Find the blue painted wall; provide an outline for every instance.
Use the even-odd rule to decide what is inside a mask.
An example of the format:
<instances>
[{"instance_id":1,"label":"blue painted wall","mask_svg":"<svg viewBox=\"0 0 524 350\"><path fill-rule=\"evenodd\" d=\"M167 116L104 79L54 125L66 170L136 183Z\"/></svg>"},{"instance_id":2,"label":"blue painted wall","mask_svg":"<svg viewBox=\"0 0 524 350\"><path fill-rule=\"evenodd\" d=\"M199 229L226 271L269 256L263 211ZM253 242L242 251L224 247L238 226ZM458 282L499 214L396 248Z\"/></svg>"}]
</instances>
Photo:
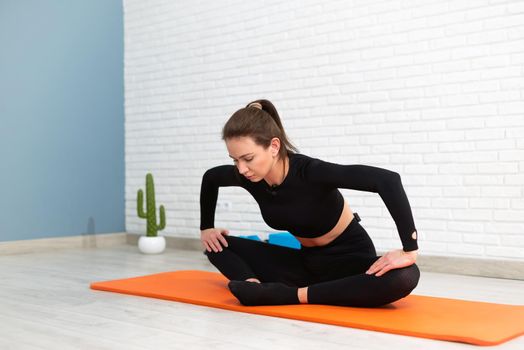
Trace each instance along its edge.
<instances>
[{"instance_id":1,"label":"blue painted wall","mask_svg":"<svg viewBox=\"0 0 524 350\"><path fill-rule=\"evenodd\" d=\"M124 204L123 12L121 0L0 0L0 241L5 241L112 232L125 231Z\"/></svg>"}]
</instances>

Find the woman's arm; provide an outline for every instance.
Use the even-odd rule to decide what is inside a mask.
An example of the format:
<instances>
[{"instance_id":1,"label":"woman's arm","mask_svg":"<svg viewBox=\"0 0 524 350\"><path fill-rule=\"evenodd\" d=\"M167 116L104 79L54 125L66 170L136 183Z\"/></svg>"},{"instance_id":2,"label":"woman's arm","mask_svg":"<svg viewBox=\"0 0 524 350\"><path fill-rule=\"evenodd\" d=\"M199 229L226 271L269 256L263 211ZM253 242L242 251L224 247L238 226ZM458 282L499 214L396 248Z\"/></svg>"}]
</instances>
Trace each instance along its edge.
<instances>
[{"instance_id":1,"label":"woman's arm","mask_svg":"<svg viewBox=\"0 0 524 350\"><path fill-rule=\"evenodd\" d=\"M341 165L320 160L312 157L305 169L305 175L310 181L335 187L365 191L378 193L384 202L396 225L405 252L418 250L416 230L410 205L402 184L400 175L398 173L381 168L362 165Z\"/></svg>"},{"instance_id":2,"label":"woman's arm","mask_svg":"<svg viewBox=\"0 0 524 350\"><path fill-rule=\"evenodd\" d=\"M210 169L205 172L202 179L200 197L200 203L201 219L200 230L204 230L210 228L214 228L215 212L219 189L219 187L236 186L241 186L240 178L234 165L222 165Z\"/></svg>"}]
</instances>

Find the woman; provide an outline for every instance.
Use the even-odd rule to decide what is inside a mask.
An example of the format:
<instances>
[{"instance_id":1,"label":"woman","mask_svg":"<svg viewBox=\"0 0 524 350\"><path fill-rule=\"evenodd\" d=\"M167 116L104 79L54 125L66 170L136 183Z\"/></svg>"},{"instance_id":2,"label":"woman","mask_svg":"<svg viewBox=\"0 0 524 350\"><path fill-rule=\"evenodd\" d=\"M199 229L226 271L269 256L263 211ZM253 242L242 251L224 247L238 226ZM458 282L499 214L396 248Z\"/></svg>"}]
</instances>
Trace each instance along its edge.
<instances>
[{"instance_id":1,"label":"woman","mask_svg":"<svg viewBox=\"0 0 524 350\"><path fill-rule=\"evenodd\" d=\"M307 303L369 307L385 305L408 295L417 285L420 273L415 263L417 256L417 235L410 206L398 174L381 168L361 165L341 165L302 155L288 140L275 107L269 100L257 100L234 113L223 128L222 138L235 165L222 165L210 169L203 175L201 191L201 240L211 263L230 280L228 287L243 305L273 305ZM247 190L259 204L263 218L268 225L277 230L287 230L301 242L300 250L232 236L227 229L213 227L218 190L222 186L240 186ZM375 192L380 195L396 224L403 248L391 251L382 256L377 256L373 243L337 188Z\"/></svg>"}]
</instances>

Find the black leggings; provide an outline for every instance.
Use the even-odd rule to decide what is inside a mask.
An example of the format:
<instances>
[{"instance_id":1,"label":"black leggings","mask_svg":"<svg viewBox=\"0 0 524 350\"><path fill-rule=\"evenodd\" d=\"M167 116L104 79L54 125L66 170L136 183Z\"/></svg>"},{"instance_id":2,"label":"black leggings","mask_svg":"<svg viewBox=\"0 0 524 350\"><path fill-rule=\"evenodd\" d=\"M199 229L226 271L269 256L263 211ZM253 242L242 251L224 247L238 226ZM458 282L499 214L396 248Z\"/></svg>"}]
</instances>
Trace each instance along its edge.
<instances>
[{"instance_id":1,"label":"black leggings","mask_svg":"<svg viewBox=\"0 0 524 350\"><path fill-rule=\"evenodd\" d=\"M301 247L300 250L233 236L225 236L229 247L223 247L223 252L205 252L212 264L225 276L231 280L245 280L249 278L256 278L263 282L281 282L289 286L308 287L308 303L366 307L375 307L390 303L409 295L418 283L420 273L416 264L403 268L391 270L379 277L364 273L378 258L374 245L364 228L354 218L341 235L327 245L318 247Z\"/></svg>"}]
</instances>

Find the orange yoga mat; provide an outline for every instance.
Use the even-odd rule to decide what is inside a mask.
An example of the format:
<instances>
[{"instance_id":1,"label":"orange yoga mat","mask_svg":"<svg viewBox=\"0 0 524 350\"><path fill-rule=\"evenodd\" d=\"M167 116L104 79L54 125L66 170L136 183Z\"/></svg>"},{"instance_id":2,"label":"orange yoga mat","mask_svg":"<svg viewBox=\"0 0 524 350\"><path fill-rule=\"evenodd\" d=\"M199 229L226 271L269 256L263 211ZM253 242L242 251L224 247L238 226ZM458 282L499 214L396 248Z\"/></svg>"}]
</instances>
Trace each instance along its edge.
<instances>
[{"instance_id":1,"label":"orange yoga mat","mask_svg":"<svg viewBox=\"0 0 524 350\"><path fill-rule=\"evenodd\" d=\"M495 345L524 334L524 306L458 300L445 298L411 295L396 302L380 308L360 308L312 304L269 306L242 306L227 288L228 280L219 273L195 270L182 270L124 279L92 283L91 289L150 297L250 313L322 323L433 339L462 342L479 345Z\"/></svg>"}]
</instances>

